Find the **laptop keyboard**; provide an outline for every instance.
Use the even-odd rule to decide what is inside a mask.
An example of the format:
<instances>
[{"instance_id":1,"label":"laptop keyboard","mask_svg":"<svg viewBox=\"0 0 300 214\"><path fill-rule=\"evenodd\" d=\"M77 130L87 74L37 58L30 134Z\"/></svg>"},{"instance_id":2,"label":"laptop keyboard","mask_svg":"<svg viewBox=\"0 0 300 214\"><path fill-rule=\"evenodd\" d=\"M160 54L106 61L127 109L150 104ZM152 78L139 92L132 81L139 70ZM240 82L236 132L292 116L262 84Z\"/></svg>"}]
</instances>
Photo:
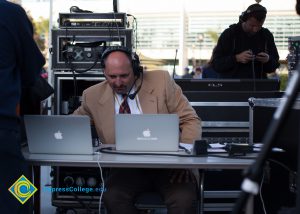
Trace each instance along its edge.
<instances>
[{"instance_id":1,"label":"laptop keyboard","mask_svg":"<svg viewBox=\"0 0 300 214\"><path fill-rule=\"evenodd\" d=\"M248 144L249 142L249 138L247 137L204 137L203 140L206 140L208 144L218 143L222 144L231 143L235 143Z\"/></svg>"}]
</instances>

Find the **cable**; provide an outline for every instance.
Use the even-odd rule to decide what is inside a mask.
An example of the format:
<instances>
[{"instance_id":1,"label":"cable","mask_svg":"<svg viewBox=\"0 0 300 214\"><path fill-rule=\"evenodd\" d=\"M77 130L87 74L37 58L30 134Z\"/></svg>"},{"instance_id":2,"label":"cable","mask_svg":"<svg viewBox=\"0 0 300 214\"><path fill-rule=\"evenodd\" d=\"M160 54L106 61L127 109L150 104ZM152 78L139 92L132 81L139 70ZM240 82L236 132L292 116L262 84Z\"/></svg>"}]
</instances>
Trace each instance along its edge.
<instances>
[{"instance_id":1,"label":"cable","mask_svg":"<svg viewBox=\"0 0 300 214\"><path fill-rule=\"evenodd\" d=\"M135 78L135 79L133 83L129 89L129 91L127 93L126 97L129 97L131 91L135 85L138 78Z\"/></svg>"},{"instance_id":2,"label":"cable","mask_svg":"<svg viewBox=\"0 0 300 214\"><path fill-rule=\"evenodd\" d=\"M174 61L173 68L172 78L175 79L176 71L176 62L178 49L176 49L175 53L175 57Z\"/></svg>"},{"instance_id":3,"label":"cable","mask_svg":"<svg viewBox=\"0 0 300 214\"><path fill-rule=\"evenodd\" d=\"M73 105L76 104L74 103L77 96L77 81L76 77L75 70L73 67L73 64L71 62L71 58L68 54L68 51L66 47L65 49L61 50L65 60L66 67L70 67L72 73L73 79L73 92L74 96ZM65 32L65 42L68 43L68 28L66 25ZM75 40L75 35L73 35L73 42L72 40L71 45ZM64 44L64 48L66 45L68 44ZM74 108L73 110L75 110Z\"/></svg>"},{"instance_id":4,"label":"cable","mask_svg":"<svg viewBox=\"0 0 300 214\"><path fill-rule=\"evenodd\" d=\"M184 150L187 154L192 154L190 153L192 152L183 146L179 145L179 148Z\"/></svg>"},{"instance_id":5,"label":"cable","mask_svg":"<svg viewBox=\"0 0 300 214\"><path fill-rule=\"evenodd\" d=\"M297 172L294 171L284 164L276 160L272 159L267 159L270 161L277 164L288 171L288 172L293 173L296 177L297 173Z\"/></svg>"},{"instance_id":6,"label":"cable","mask_svg":"<svg viewBox=\"0 0 300 214\"><path fill-rule=\"evenodd\" d=\"M113 26L113 22L109 22L107 26L107 28L109 36L109 40L107 40L112 43L114 42L114 38L113 31L114 33L113 29L114 28ZM121 43L120 34L118 29L118 33L119 35L118 37L119 43ZM115 14L113 14L115 19L115 21L116 23L116 19ZM111 45L109 42L109 45L107 46L111 46ZM120 44L118 45L122 46L122 44Z\"/></svg>"},{"instance_id":7,"label":"cable","mask_svg":"<svg viewBox=\"0 0 300 214\"><path fill-rule=\"evenodd\" d=\"M137 49L138 40L137 37L137 33L138 29L137 26L138 26L136 17L131 14L127 14L127 16L129 16L133 17L133 31L135 35L135 44L134 48Z\"/></svg>"},{"instance_id":8,"label":"cable","mask_svg":"<svg viewBox=\"0 0 300 214\"><path fill-rule=\"evenodd\" d=\"M113 42L113 36L114 38L112 30L112 25L111 27L109 23L107 26L109 37L109 41L112 42ZM111 46L110 43L109 46Z\"/></svg>"},{"instance_id":9,"label":"cable","mask_svg":"<svg viewBox=\"0 0 300 214\"><path fill-rule=\"evenodd\" d=\"M100 60L100 56L99 55L96 51L97 50L93 49L93 54L96 56L94 61L92 65L89 67L83 70L78 70L76 69L74 64L73 63L73 58L67 54L66 55L65 60L66 66L70 68L72 72L73 71L77 73L84 73L92 69L96 66L98 61ZM105 44L104 48L106 46ZM66 51L68 50L63 50Z\"/></svg>"},{"instance_id":10,"label":"cable","mask_svg":"<svg viewBox=\"0 0 300 214\"><path fill-rule=\"evenodd\" d=\"M65 50L62 50L63 55L65 55L64 58L65 64L67 68L68 66L71 70L73 78L73 89L74 97L78 96L77 95L77 81L74 67L72 63L71 62L71 58L68 54L67 49L63 49ZM66 42L68 42L67 37L68 39L68 35L67 26L66 29L65 35L66 39ZM74 37L73 40L74 42ZM66 47L66 44L65 45Z\"/></svg>"},{"instance_id":11,"label":"cable","mask_svg":"<svg viewBox=\"0 0 300 214\"><path fill-rule=\"evenodd\" d=\"M143 78L144 80L143 76L143 72L141 72L141 81L135 92L131 94L129 94L136 82L138 78L136 78L134 82L127 95L131 100L135 100L134 99L139 92L141 88L143 83Z\"/></svg>"},{"instance_id":12,"label":"cable","mask_svg":"<svg viewBox=\"0 0 300 214\"><path fill-rule=\"evenodd\" d=\"M100 53L99 55L96 51L96 46L101 46L99 45L104 44L104 50L106 46L106 45L104 41L98 41L84 44L80 43L77 44L75 43L76 37L75 35L72 36L72 40L73 41L69 42L68 37L68 28L66 25L65 32L65 43L63 47L64 47L61 51L67 68L70 68L72 73L75 74L72 72L78 73L84 73L94 68L97 64L100 58ZM74 46L84 47L88 47L92 48L93 52L94 55L96 56L94 61L92 65L89 67L83 70L77 70L74 64L73 63L74 59L73 56L69 55L68 52L68 48L65 47L69 44L68 43ZM74 49L72 52L73 55L74 51Z\"/></svg>"},{"instance_id":13,"label":"cable","mask_svg":"<svg viewBox=\"0 0 300 214\"><path fill-rule=\"evenodd\" d=\"M262 187L265 175L265 172L263 172L261 181L260 185L259 194L262 205L263 210L264 214L267 214L263 198L262 193Z\"/></svg>"},{"instance_id":14,"label":"cable","mask_svg":"<svg viewBox=\"0 0 300 214\"><path fill-rule=\"evenodd\" d=\"M165 153L160 153L134 152L135 153L129 152L119 152L115 151L113 147L103 147L105 148L100 148L98 151L102 153L112 154L129 155L143 155L166 156L185 157L214 157L232 159L248 159L252 160L256 158L256 157L235 156L231 156L213 155L216 154L220 154L220 152L213 153L202 155L193 155L189 154L183 155L183 154ZM226 153L227 155L227 152L225 152L222 154Z\"/></svg>"},{"instance_id":15,"label":"cable","mask_svg":"<svg viewBox=\"0 0 300 214\"><path fill-rule=\"evenodd\" d=\"M96 66L98 61L99 61L100 58L98 54L96 54L96 57L93 63L89 68L82 70L78 70L74 69L75 72L78 73L84 73L92 69Z\"/></svg>"},{"instance_id":16,"label":"cable","mask_svg":"<svg viewBox=\"0 0 300 214\"><path fill-rule=\"evenodd\" d=\"M255 66L255 57L253 54L251 62L252 67L253 81L253 90L256 91L256 79L255 68L254 64Z\"/></svg>"},{"instance_id":17,"label":"cable","mask_svg":"<svg viewBox=\"0 0 300 214\"><path fill-rule=\"evenodd\" d=\"M72 68L71 73L72 71L73 81L73 88L74 98L77 97L77 80L76 75L74 70ZM75 103L75 100L74 101Z\"/></svg>"},{"instance_id":18,"label":"cable","mask_svg":"<svg viewBox=\"0 0 300 214\"><path fill-rule=\"evenodd\" d=\"M116 15L114 11L113 13L115 21L115 23L117 30L119 42L121 43L121 39L119 27L117 23Z\"/></svg>"},{"instance_id":19,"label":"cable","mask_svg":"<svg viewBox=\"0 0 300 214\"><path fill-rule=\"evenodd\" d=\"M105 190L105 182L103 176L102 168L100 164L100 160L99 159L100 155L98 153L98 157L97 162L99 168L101 181L101 192L99 197L99 201L98 212L100 214L101 212L101 205L103 194Z\"/></svg>"},{"instance_id":20,"label":"cable","mask_svg":"<svg viewBox=\"0 0 300 214\"><path fill-rule=\"evenodd\" d=\"M133 15L134 18L135 26L134 30L135 28L134 33L135 31L135 48L138 49L138 36L137 38L138 34L138 24L137 20Z\"/></svg>"}]
</instances>

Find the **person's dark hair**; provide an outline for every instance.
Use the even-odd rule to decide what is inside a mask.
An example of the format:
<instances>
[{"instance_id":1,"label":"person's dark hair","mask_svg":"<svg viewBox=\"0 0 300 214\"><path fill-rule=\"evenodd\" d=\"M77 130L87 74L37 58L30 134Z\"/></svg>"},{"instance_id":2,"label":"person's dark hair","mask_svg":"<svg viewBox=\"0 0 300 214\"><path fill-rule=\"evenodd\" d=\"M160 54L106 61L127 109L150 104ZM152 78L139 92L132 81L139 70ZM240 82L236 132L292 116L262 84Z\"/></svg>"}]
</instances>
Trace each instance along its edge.
<instances>
[{"instance_id":1,"label":"person's dark hair","mask_svg":"<svg viewBox=\"0 0 300 214\"><path fill-rule=\"evenodd\" d=\"M195 71L196 70L197 71L202 71L201 67L200 66L196 67Z\"/></svg>"},{"instance_id":2,"label":"person's dark hair","mask_svg":"<svg viewBox=\"0 0 300 214\"><path fill-rule=\"evenodd\" d=\"M257 21L261 22L262 21L266 18L267 10L266 8L261 5L257 3L251 5L242 13L240 17L241 21L245 22L246 21L251 17L254 17Z\"/></svg>"},{"instance_id":3,"label":"person's dark hair","mask_svg":"<svg viewBox=\"0 0 300 214\"><path fill-rule=\"evenodd\" d=\"M296 3L296 4L295 8L298 15L300 15L300 0L297 0Z\"/></svg>"}]
</instances>

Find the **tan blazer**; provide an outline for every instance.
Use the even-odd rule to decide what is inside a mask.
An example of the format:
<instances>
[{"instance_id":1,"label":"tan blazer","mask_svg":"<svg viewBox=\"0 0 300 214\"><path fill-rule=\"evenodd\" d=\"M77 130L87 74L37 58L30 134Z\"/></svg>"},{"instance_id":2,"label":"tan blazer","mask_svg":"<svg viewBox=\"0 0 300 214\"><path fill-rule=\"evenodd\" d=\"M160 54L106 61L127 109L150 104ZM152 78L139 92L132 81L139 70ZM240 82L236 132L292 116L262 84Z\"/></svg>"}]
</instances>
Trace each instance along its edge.
<instances>
[{"instance_id":1,"label":"tan blazer","mask_svg":"<svg viewBox=\"0 0 300 214\"><path fill-rule=\"evenodd\" d=\"M186 97L182 93L181 89L170 76L168 72L164 71L146 71L143 76L144 80L141 89L138 94L138 96L143 114L150 114L175 113L179 116L180 124L180 142L191 143L195 140L201 138L201 121L194 110L190 105ZM101 142L107 144L115 144L115 127L114 122L115 108L113 91L106 80L100 83L90 87L83 92L82 103L78 109L74 111L74 114L83 115L88 115L94 123ZM141 84L138 79L137 85Z\"/></svg>"}]
</instances>

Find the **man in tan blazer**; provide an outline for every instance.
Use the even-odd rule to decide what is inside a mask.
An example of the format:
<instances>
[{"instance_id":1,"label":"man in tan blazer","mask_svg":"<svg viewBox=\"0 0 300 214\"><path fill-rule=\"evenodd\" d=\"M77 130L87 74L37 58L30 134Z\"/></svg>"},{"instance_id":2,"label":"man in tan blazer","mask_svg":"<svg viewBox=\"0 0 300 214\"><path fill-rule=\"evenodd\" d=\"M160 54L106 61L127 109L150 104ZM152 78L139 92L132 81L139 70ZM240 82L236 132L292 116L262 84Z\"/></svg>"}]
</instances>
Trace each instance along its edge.
<instances>
[{"instance_id":1,"label":"man in tan blazer","mask_svg":"<svg viewBox=\"0 0 300 214\"><path fill-rule=\"evenodd\" d=\"M183 94L181 89L174 81L166 71L149 71L144 74L139 64L139 60L137 55L132 53L124 47L114 47L106 50L102 56L102 63L106 80L87 89L83 93L83 97L81 106L73 114L88 115L94 123L99 137L102 143L107 144L115 144L115 138L114 117L118 112L122 102L127 99L132 114L178 114L180 122L180 142L188 143L192 143L201 137L201 132L200 119ZM191 214L196 212L195 203L197 196L195 179L189 170L153 169L112 169L108 179L106 188L107 190L104 194L104 202L108 212L114 214L124 213L133 214L138 212L134 206L134 200L140 193L151 190L159 192L168 208L168 213L172 214L179 213L187 213ZM122 94L129 95L132 99L122 97Z\"/></svg>"}]
</instances>

